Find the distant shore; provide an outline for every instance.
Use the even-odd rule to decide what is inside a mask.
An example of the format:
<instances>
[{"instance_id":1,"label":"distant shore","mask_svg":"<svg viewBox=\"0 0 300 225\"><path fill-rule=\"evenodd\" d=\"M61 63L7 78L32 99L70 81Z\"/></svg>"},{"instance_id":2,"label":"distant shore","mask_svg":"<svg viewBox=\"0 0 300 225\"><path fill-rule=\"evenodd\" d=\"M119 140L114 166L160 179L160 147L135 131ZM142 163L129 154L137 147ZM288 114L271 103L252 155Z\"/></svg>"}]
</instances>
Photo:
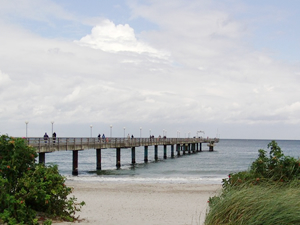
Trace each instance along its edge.
<instances>
[{"instance_id":1,"label":"distant shore","mask_svg":"<svg viewBox=\"0 0 300 225\"><path fill-rule=\"evenodd\" d=\"M80 201L85 201L86 205L82 209L82 211L76 214L80 218L76 223L91 225L101 224L112 225L152 225L156 224L189 225L201 225L204 221L209 197L214 195L221 190L221 185L217 184L177 184L145 183L130 183L108 182L89 182L67 181L67 185L74 188L73 195ZM66 222L55 222L55 224L73 224Z\"/></svg>"}]
</instances>

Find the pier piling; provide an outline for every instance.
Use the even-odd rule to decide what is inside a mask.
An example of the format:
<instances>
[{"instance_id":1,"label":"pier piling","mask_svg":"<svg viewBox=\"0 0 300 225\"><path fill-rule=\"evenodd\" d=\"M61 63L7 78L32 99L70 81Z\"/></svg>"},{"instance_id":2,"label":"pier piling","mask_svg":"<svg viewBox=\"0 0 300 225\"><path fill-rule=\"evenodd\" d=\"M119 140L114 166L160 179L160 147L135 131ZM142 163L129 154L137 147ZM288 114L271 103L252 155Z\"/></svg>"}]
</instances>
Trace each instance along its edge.
<instances>
[{"instance_id":1,"label":"pier piling","mask_svg":"<svg viewBox=\"0 0 300 225\"><path fill-rule=\"evenodd\" d=\"M120 169L121 165L121 148L116 148L116 165L117 169Z\"/></svg>"},{"instance_id":2,"label":"pier piling","mask_svg":"<svg viewBox=\"0 0 300 225\"><path fill-rule=\"evenodd\" d=\"M99 170L101 170L101 149L96 149L96 159L97 165L96 169Z\"/></svg>"},{"instance_id":3,"label":"pier piling","mask_svg":"<svg viewBox=\"0 0 300 225\"><path fill-rule=\"evenodd\" d=\"M73 150L73 164L72 175L77 176L78 174L78 150Z\"/></svg>"},{"instance_id":4,"label":"pier piling","mask_svg":"<svg viewBox=\"0 0 300 225\"><path fill-rule=\"evenodd\" d=\"M132 162L131 162L133 166L136 162L135 155L136 155L135 152L135 147L132 147L131 150Z\"/></svg>"},{"instance_id":5,"label":"pier piling","mask_svg":"<svg viewBox=\"0 0 300 225\"><path fill-rule=\"evenodd\" d=\"M39 155L39 164L45 164L45 152L40 152Z\"/></svg>"},{"instance_id":6,"label":"pier piling","mask_svg":"<svg viewBox=\"0 0 300 225\"><path fill-rule=\"evenodd\" d=\"M148 161L148 146L144 146L144 162L147 163Z\"/></svg>"}]
</instances>

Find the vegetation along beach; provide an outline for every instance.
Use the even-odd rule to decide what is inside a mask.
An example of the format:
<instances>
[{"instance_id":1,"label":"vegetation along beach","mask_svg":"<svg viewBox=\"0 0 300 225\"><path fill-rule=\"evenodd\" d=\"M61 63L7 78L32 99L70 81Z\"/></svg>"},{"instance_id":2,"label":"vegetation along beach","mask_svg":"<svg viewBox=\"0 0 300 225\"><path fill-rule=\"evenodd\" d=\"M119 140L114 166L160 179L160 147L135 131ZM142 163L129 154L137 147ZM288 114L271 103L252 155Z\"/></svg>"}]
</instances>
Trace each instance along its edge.
<instances>
[{"instance_id":1,"label":"vegetation along beach","mask_svg":"<svg viewBox=\"0 0 300 225\"><path fill-rule=\"evenodd\" d=\"M55 175L50 176L59 180L56 188L62 191L66 188L63 198L75 196L74 203L78 210L71 210L74 214L65 217L56 212L54 217L40 216L40 211L36 215L39 223L53 219L52 223L69 224L68 219L75 218L75 223L88 224L219 224L228 224L229 219L234 224L260 224L266 218L273 224L293 224L289 221L297 221L297 213L294 209L298 206L298 174L299 162L296 158L298 141L284 141L272 142L268 140L233 140L229 139L220 141L214 152L205 151L194 154L171 158L163 159L161 154L158 162L152 160L145 164L142 160L142 154L137 154L137 164L134 168L125 162L119 170L108 164L115 154L107 152L106 156L107 164L102 171L95 171L95 151L83 151L79 162L80 172L78 176L71 176L71 164L68 165L69 152L58 152L46 154L46 165ZM46 192L41 188L41 193L34 189L31 195L25 181L25 188L15 197L14 204L22 202L22 207L31 202L25 198L35 195L40 196L45 199L39 202L45 205L41 209L49 204L49 200L56 190ZM7 157L3 162L3 146L8 146L12 149L17 147L28 148L22 143L23 139L15 139L2 135L1 147L2 171L9 171L7 166L12 167ZM32 157L30 154L29 160L31 166L26 165L26 172L38 171L39 165L32 165ZM9 213L2 208L1 216L2 220L7 220ZM43 176L40 180L43 187L50 187ZM257 149L265 149L268 144L270 153ZM1 195L1 201L5 203L8 199ZM63 157L66 161L63 165L60 161ZM7 178L2 174L2 183ZM284 151L293 157L283 155ZM123 162L127 159L124 153ZM265 214L270 215L272 219L268 218ZM12 218L10 223L15 224ZM38 185L34 183L29 187ZM253 220L246 223L249 218ZM62 176L57 174L58 170ZM282 151L279 145L283 147Z\"/></svg>"}]
</instances>

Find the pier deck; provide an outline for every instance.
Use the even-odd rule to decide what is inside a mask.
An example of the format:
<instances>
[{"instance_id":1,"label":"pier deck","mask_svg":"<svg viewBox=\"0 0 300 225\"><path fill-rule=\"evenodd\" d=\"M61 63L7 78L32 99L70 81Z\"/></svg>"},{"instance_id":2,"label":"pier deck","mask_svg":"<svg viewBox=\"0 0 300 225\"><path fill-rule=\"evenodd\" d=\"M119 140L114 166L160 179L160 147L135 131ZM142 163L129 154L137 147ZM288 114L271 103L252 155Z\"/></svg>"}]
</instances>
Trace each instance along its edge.
<instances>
[{"instance_id":1,"label":"pier deck","mask_svg":"<svg viewBox=\"0 0 300 225\"><path fill-rule=\"evenodd\" d=\"M176 146L176 150L178 157L182 151L182 154L194 152L202 151L202 143L208 143L209 151L213 151L214 145L219 142L219 138L147 138L85 138L47 138L46 140L43 138L30 138L26 138L28 145L35 147L39 155L39 163L45 163L45 154L48 153L58 151L73 151L73 166L72 175L78 175L78 151L92 149L96 149L96 156L97 170L101 170L101 149L116 149L116 167L121 168L121 148L131 148L132 164L135 164L135 148L137 147L144 146L144 162L148 162L148 146L154 146L155 156L155 160L158 160L158 146L163 146L164 152L164 159L167 159L167 146L171 146L171 157L174 157L174 146Z\"/></svg>"}]
</instances>

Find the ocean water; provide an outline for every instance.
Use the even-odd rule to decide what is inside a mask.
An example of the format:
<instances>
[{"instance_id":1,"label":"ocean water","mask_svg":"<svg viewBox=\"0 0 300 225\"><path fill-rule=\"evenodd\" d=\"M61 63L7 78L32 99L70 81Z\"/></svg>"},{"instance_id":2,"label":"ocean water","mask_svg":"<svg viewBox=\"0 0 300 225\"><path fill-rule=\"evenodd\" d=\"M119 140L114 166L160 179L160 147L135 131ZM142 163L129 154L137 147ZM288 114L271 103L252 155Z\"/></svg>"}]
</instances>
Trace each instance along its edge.
<instances>
[{"instance_id":1,"label":"ocean water","mask_svg":"<svg viewBox=\"0 0 300 225\"><path fill-rule=\"evenodd\" d=\"M227 178L229 173L236 172L248 169L253 161L257 158L259 149L268 150L267 145L272 140L252 140L230 139L220 139L220 142L215 145L213 152L209 152L206 144L202 144L203 152L189 154L178 156L171 158L171 147L167 146L167 159L163 159L163 147L159 145L158 152L159 161L154 161L154 147L149 145L148 152L148 163L144 163L144 147L136 148L136 165L131 166L131 149L121 149L121 169L116 169L116 149L102 149L102 171L96 171L96 149L80 151L78 164L79 176L72 176L72 151L65 151L49 153L46 154L46 165L53 164L57 164L61 174L71 181L79 180L89 182L107 182L156 183L193 183L216 184L221 184L223 178ZM276 140L285 155L291 156L296 158L300 157L300 140Z\"/></svg>"}]
</instances>

